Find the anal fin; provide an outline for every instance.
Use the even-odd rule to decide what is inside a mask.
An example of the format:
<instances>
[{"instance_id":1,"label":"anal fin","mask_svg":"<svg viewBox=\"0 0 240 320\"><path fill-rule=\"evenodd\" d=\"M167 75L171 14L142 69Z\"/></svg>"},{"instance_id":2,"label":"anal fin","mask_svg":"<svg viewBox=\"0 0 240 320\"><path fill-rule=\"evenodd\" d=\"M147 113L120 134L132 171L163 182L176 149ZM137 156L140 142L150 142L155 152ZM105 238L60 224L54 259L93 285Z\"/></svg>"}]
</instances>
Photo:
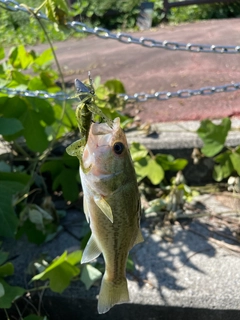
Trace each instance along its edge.
<instances>
[{"instance_id":1,"label":"anal fin","mask_svg":"<svg viewBox=\"0 0 240 320\"><path fill-rule=\"evenodd\" d=\"M93 236L92 234L84 250L83 255L81 261L81 263L87 263L97 258L101 253L101 251L98 246Z\"/></svg>"},{"instance_id":2,"label":"anal fin","mask_svg":"<svg viewBox=\"0 0 240 320\"><path fill-rule=\"evenodd\" d=\"M110 206L107 202L103 197L99 195L95 195L94 197L94 201L96 204L106 216L113 224L113 217L112 210Z\"/></svg>"}]
</instances>

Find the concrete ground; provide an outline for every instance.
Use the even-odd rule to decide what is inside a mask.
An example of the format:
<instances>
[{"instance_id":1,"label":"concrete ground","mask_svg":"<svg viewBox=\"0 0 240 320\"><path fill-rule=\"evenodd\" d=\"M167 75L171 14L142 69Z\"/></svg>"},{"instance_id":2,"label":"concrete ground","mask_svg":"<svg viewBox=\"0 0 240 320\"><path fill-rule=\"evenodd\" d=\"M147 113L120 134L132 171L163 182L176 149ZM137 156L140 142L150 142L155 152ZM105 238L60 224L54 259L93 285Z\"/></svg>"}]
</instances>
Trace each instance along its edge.
<instances>
[{"instance_id":1,"label":"concrete ground","mask_svg":"<svg viewBox=\"0 0 240 320\"><path fill-rule=\"evenodd\" d=\"M222 217L223 221L234 220L239 216L232 206L232 198L221 196L213 196L205 195L198 198L196 207L191 208L185 213L198 215L204 212L211 214L211 218L187 219L183 219L170 228L166 229L168 233L162 238L162 229L157 226L161 216L154 214L143 219L142 228L145 242L136 246L130 253L135 265L135 271L128 273L128 281L131 303L114 307L109 313L100 317L104 319L136 319L136 314L142 319L182 320L201 319L239 320L240 299L239 295L240 283L240 253L239 242L233 238L233 231L230 226L219 222L218 217ZM53 258L66 250L70 251L79 248L79 242L76 238L81 232L82 224L84 219L83 214L76 211L70 211L62 223L66 228L54 240L41 246L27 245L25 241L10 241L4 244L4 249L11 252L11 257L14 257L15 274L11 280L15 285L28 287L30 276L26 274L26 268L32 260L38 258L40 254L46 253ZM98 319L96 307L99 290L99 283L87 291L81 282L73 282L71 286L60 295L46 290L44 294L43 305L44 310L50 315L50 320L59 320L66 319L66 312L69 319Z\"/></svg>"}]
</instances>

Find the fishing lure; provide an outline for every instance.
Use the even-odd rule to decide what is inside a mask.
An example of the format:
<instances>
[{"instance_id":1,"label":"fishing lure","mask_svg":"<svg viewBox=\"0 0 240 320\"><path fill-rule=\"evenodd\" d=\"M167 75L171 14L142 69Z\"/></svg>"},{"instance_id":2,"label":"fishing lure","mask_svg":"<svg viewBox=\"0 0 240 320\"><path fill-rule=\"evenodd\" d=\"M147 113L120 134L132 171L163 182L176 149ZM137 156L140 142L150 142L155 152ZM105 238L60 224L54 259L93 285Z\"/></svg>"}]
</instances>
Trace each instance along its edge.
<instances>
[{"instance_id":1,"label":"fishing lure","mask_svg":"<svg viewBox=\"0 0 240 320\"><path fill-rule=\"evenodd\" d=\"M85 168L83 164L82 159L84 148L87 143L90 128L92 121L92 116L97 115L104 119L111 128L112 126L112 121L105 116L103 112L99 109L95 103L95 91L93 85L93 81L91 77L89 71L88 75L89 79L89 85L85 84L79 80L75 78L75 85L80 102L76 109L76 116L81 138L70 145L66 148L67 153L71 156L77 156L79 159L81 168L86 173L90 168Z\"/></svg>"}]
</instances>

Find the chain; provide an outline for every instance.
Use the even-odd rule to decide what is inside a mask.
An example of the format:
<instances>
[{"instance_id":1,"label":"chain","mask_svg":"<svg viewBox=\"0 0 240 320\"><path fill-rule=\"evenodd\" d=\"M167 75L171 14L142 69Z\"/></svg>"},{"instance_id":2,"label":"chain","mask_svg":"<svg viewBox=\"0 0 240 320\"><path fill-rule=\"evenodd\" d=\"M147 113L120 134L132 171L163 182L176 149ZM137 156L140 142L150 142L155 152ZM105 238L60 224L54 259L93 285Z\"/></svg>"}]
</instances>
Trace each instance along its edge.
<instances>
[{"instance_id":1,"label":"chain","mask_svg":"<svg viewBox=\"0 0 240 320\"><path fill-rule=\"evenodd\" d=\"M120 32L115 34L106 29L98 27L92 28L87 26L86 24L75 21L71 22L67 22L66 25L77 32L82 33L88 33L93 34L103 39L111 39L119 41L126 44L134 44L141 45L148 48L157 48L176 51L196 52L213 53L226 53L231 54L240 52L240 46L232 46L214 45L210 45L186 43L181 43L169 41L158 41L153 39L141 37L137 38L125 33ZM30 15L31 13L24 7L20 5L17 1L13 0L0 0L0 4L3 4L5 9L12 11L21 11L26 13ZM44 19L50 21L44 13L38 12L37 15L39 18ZM30 10L34 10L34 8L30 8Z\"/></svg>"},{"instance_id":2,"label":"chain","mask_svg":"<svg viewBox=\"0 0 240 320\"><path fill-rule=\"evenodd\" d=\"M133 96L125 94L120 94L117 96L123 99L127 102L145 102L149 100L155 99L159 101L167 100L173 98L188 98L199 95L204 96L212 95L212 94L224 92L232 92L240 90L240 83L236 83L234 84L227 84L223 86L208 87L204 87L196 90L185 89L174 92L162 91L164 92L156 92L152 94L142 93L135 93ZM51 93L44 91L17 90L9 88L3 87L5 88L0 88L0 92L11 96L18 95L28 97L37 97L43 99L54 99L62 101L65 100L73 100L77 97L68 95L63 92Z\"/></svg>"},{"instance_id":3,"label":"chain","mask_svg":"<svg viewBox=\"0 0 240 320\"><path fill-rule=\"evenodd\" d=\"M77 32L93 34L103 39L113 39L129 45L130 43L137 44L150 48L160 48L170 50L176 50L192 52L199 52L230 53L240 53L240 46L219 46L211 45L189 44L191 43L185 44L176 42L164 41L158 41L148 38L140 37L142 38L136 38L128 34L120 33L115 34L106 29L97 27L93 28L88 27L86 24L74 21L66 23L68 27L73 29ZM155 92L154 94L136 93L133 96L125 94L119 94L119 96L128 102L144 102L153 99L160 101L172 98L188 98L194 96L200 95L204 96L222 92L232 92L240 89L240 83L234 84L227 84L223 86L210 87L206 87L195 90L191 90L187 89L174 92L162 91L164 92ZM48 99L50 98L63 101L64 100L70 100L74 98L62 92L52 93L44 91L17 90L5 87L0 89L1 93L9 95L18 95L28 97L36 97L44 99ZM21 11L31 15L31 12L14 0L0 0L0 5L2 4L5 9L15 12ZM45 14L38 12L37 17L50 21ZM34 8L30 8L30 10L34 10Z\"/></svg>"},{"instance_id":4,"label":"chain","mask_svg":"<svg viewBox=\"0 0 240 320\"><path fill-rule=\"evenodd\" d=\"M14 89L5 87L1 87L3 88L0 88L0 93L2 93L11 96L20 95L18 96L31 97L45 99L54 99L60 101L75 99L75 97L72 97L68 95L63 92L52 93L45 91L39 90L35 91L25 90Z\"/></svg>"},{"instance_id":5,"label":"chain","mask_svg":"<svg viewBox=\"0 0 240 320\"><path fill-rule=\"evenodd\" d=\"M136 93L132 96L125 94L119 94L119 97L123 98L125 101L130 102L145 102L152 99L155 99L159 101L167 100L173 98L188 98L199 95L204 96L212 95L212 94L224 92L232 92L236 91L240 89L240 83L236 83L234 84L227 84L222 86L208 87L204 87L199 89L193 90L188 89L180 90L179 90L175 92L166 92L168 91L160 92L156 92L153 94L140 93Z\"/></svg>"}]
</instances>

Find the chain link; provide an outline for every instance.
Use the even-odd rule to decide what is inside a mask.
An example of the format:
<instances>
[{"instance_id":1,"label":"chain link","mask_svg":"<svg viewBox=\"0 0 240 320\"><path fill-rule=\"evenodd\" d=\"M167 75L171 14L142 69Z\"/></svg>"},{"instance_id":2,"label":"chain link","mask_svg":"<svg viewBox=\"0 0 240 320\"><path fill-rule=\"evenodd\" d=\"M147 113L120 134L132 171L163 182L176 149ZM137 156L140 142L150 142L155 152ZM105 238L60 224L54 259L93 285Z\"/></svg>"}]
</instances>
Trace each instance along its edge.
<instances>
[{"instance_id":1,"label":"chain link","mask_svg":"<svg viewBox=\"0 0 240 320\"><path fill-rule=\"evenodd\" d=\"M119 98L120 97L124 99L124 101L131 102L146 102L146 101L155 99L159 101L168 100L172 98L188 98L199 95L204 96L212 95L212 94L224 92L233 92L239 90L240 90L240 83L236 83L234 84L227 84L223 86L208 87L204 87L196 90L188 90L190 89L179 90L175 92L170 92L166 91L160 92L156 92L153 94L139 93L135 93L133 96L125 94L119 94Z\"/></svg>"},{"instance_id":2,"label":"chain link","mask_svg":"<svg viewBox=\"0 0 240 320\"><path fill-rule=\"evenodd\" d=\"M119 32L118 34L113 33L106 29L98 27L92 28L81 22L74 21L72 22L67 22L66 25L77 32L82 33L88 33L93 34L103 39L111 39L119 41L126 44L134 44L141 45L148 48L158 48L167 50L178 51L194 52L215 53L229 54L240 53L240 46L209 45L196 44L186 43L188 44L169 41L158 41L153 39L141 37L140 38L136 38L131 35L124 33ZM21 11L31 15L31 11L34 11L34 8L27 9L16 1L14 0L0 0L0 4L2 4L5 9L12 11ZM39 18L44 19L50 21L44 13L38 12L37 15Z\"/></svg>"},{"instance_id":3,"label":"chain link","mask_svg":"<svg viewBox=\"0 0 240 320\"><path fill-rule=\"evenodd\" d=\"M119 33L115 34L106 29L98 27L92 28L81 22L74 21L67 23L67 26L77 32L93 34L103 39L114 39L126 44L138 44L148 48L160 48L168 50L195 52L230 53L240 53L240 46L217 46L213 45L187 44L169 41L157 41L153 39L141 37L137 38L125 33ZM223 86L210 87L206 87L195 90L191 90L187 89L174 92L170 92L166 91L162 92L155 92L154 94L136 93L133 96L125 94L119 94L119 97L123 98L126 102L145 102L149 100L155 99L159 101L167 100L173 98L187 98L199 95L205 96L223 92L232 92L240 89L240 83L234 84L227 84ZM63 92L51 93L44 91L17 90L11 88L4 87L0 88L0 92L11 96L18 95L28 97L37 97L43 99L69 100L76 99L68 95ZM30 15L34 8L27 9L16 1L14 0L0 0L0 4L6 9L12 11L21 11ZM37 17L50 21L45 14L38 12Z\"/></svg>"},{"instance_id":4,"label":"chain link","mask_svg":"<svg viewBox=\"0 0 240 320\"><path fill-rule=\"evenodd\" d=\"M188 89L180 90L173 92L164 91L162 92L156 92L152 94L142 93L136 93L133 95L122 94L118 94L118 97L122 98L125 101L130 103L133 102L145 102L149 100L153 100L154 99L159 101L168 100L172 98L188 98L199 95L204 96L212 95L212 94L224 92L232 92L240 90L240 83L233 84L227 84L223 86L209 87L204 87L199 89L193 90ZM11 96L19 95L20 96L31 97L35 97L43 99L53 99L61 101L66 100L75 100L77 97L68 95L63 92L51 93L45 91L39 90L40 91L21 90L11 89L13 88L2 87L0 89L0 93L5 94Z\"/></svg>"},{"instance_id":5,"label":"chain link","mask_svg":"<svg viewBox=\"0 0 240 320\"><path fill-rule=\"evenodd\" d=\"M9 96L15 96L17 95L27 97L31 97L43 99L54 99L60 101L68 100L72 100L76 98L74 97L72 97L62 92L51 93L46 91L40 90L35 91L25 90L14 89L5 87L1 87L0 89L0 93L5 94Z\"/></svg>"}]
</instances>

